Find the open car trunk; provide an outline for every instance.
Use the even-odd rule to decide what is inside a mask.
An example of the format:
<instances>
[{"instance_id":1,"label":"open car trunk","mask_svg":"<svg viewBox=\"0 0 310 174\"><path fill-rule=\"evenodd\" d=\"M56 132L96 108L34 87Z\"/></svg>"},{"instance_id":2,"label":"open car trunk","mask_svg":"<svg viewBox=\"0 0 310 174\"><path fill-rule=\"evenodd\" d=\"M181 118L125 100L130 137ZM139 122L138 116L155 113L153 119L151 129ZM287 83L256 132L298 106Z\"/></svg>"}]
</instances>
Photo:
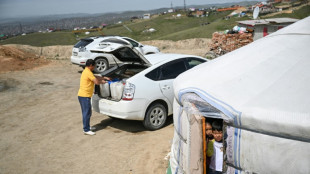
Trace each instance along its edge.
<instances>
[{"instance_id":1,"label":"open car trunk","mask_svg":"<svg viewBox=\"0 0 310 174\"><path fill-rule=\"evenodd\" d=\"M122 100L123 91L126 84L126 80L129 78L142 71L151 65L149 61L140 53L136 50L126 45L118 43L106 42L102 42L97 50L92 50L92 51L112 54L115 58L124 63L125 64L117 64L115 59L116 66L115 66L101 74L102 76L106 76L111 78L112 80L107 83L95 86L95 94L98 94L98 97L116 101Z\"/></svg>"},{"instance_id":2,"label":"open car trunk","mask_svg":"<svg viewBox=\"0 0 310 174\"><path fill-rule=\"evenodd\" d=\"M103 98L115 101L118 101L122 99L123 92L125 84L126 84L126 80L132 77L147 68L148 68L148 66L139 64L122 64L117 66L116 66L107 71L103 73L102 72L102 76L110 77L112 80L107 83L98 85L95 85L95 94L97 94L99 98Z\"/></svg>"}]
</instances>

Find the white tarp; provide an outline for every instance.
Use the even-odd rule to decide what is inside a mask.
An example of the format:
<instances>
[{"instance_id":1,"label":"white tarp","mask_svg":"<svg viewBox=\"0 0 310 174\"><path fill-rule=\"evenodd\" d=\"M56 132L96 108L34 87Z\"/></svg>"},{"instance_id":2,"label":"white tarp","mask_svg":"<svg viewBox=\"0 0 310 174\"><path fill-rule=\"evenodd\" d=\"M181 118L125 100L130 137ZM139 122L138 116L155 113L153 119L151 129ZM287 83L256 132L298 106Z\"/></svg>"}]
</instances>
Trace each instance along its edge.
<instances>
[{"instance_id":1,"label":"white tarp","mask_svg":"<svg viewBox=\"0 0 310 174\"><path fill-rule=\"evenodd\" d=\"M207 103L220 111L221 117L231 126L227 128L230 143L227 148L227 161L232 164L233 169L229 169L228 173L233 172L242 173L246 172L265 173L310 173L310 16L284 28L270 35L209 62L200 65L180 75L174 82L174 89L177 102L174 106L174 117L178 117L178 112L184 112L182 100L183 94L194 93ZM179 170L178 160L174 153L179 150L174 142L178 142L178 133L176 128L172 147L173 151L170 160L172 173L181 173L190 169ZM180 127L185 123L181 121L177 124L175 119L175 126ZM189 155L193 149L187 149Z\"/></svg>"}]
</instances>

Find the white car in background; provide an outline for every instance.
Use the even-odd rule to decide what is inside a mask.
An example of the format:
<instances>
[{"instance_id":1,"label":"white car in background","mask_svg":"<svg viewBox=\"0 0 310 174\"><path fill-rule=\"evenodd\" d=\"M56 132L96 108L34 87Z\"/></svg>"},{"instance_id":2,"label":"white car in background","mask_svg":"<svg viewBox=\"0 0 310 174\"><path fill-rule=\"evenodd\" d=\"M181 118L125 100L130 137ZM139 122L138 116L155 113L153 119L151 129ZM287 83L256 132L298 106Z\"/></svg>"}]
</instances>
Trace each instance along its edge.
<instances>
[{"instance_id":1,"label":"white car in background","mask_svg":"<svg viewBox=\"0 0 310 174\"><path fill-rule=\"evenodd\" d=\"M93 59L97 63L94 72L99 73L103 72L116 64L118 60L113 57L113 55L108 52L104 51L104 48L109 47L113 50L115 46L119 44L126 45L130 47L134 48L142 54L144 55L151 54L159 53L161 51L156 47L148 45L144 45L132 39L127 37L115 36L99 36L97 37L90 37L82 39L74 45L72 52L71 61L72 63L80 66L85 67L85 64L88 59Z\"/></svg>"},{"instance_id":2,"label":"white car in background","mask_svg":"<svg viewBox=\"0 0 310 174\"><path fill-rule=\"evenodd\" d=\"M173 102L174 97L173 88L173 81L178 75L187 70L192 68L197 65L207 61L207 59L198 56L178 54L165 54L163 53L147 55L144 56L134 49L120 44L119 47L112 50L108 48L103 51L108 51L123 63L117 65L100 74L103 76L107 76L113 79L113 81L102 85L96 85L95 89L95 93L92 98L92 102L93 110L111 117L130 120L141 120L146 129L153 130L162 128L166 122L167 116L172 114Z\"/></svg>"}]
</instances>

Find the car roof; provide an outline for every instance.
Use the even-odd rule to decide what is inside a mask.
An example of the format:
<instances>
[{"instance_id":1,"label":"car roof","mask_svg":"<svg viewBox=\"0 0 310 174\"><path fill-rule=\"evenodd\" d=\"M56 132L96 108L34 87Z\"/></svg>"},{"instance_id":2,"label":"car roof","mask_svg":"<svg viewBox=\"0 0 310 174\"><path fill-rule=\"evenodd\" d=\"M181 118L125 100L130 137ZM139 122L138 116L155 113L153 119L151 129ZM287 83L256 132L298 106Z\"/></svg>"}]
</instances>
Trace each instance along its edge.
<instances>
[{"instance_id":1,"label":"car roof","mask_svg":"<svg viewBox=\"0 0 310 174\"><path fill-rule=\"evenodd\" d=\"M89 39L101 41L105 39L112 38L124 39L123 38L122 36L114 35L100 35L98 36L92 36L84 38L82 39L86 40L84 39Z\"/></svg>"},{"instance_id":2,"label":"car roof","mask_svg":"<svg viewBox=\"0 0 310 174\"><path fill-rule=\"evenodd\" d=\"M99 42L106 42L117 43L125 45L132 45L129 41L125 39L127 37L115 36L101 36L94 39L98 39Z\"/></svg>"},{"instance_id":3,"label":"car roof","mask_svg":"<svg viewBox=\"0 0 310 174\"><path fill-rule=\"evenodd\" d=\"M109 38L115 38L122 39L127 37L124 37L116 35L104 35L100 36L97 36L89 37L93 39L98 39L103 40Z\"/></svg>"},{"instance_id":4,"label":"car roof","mask_svg":"<svg viewBox=\"0 0 310 174\"><path fill-rule=\"evenodd\" d=\"M144 57L153 65L154 65L161 62L163 63L178 59L182 58L191 57L200 58L204 59L202 57L193 55L180 54L168 53L156 53L158 54L153 54L145 55Z\"/></svg>"}]
</instances>

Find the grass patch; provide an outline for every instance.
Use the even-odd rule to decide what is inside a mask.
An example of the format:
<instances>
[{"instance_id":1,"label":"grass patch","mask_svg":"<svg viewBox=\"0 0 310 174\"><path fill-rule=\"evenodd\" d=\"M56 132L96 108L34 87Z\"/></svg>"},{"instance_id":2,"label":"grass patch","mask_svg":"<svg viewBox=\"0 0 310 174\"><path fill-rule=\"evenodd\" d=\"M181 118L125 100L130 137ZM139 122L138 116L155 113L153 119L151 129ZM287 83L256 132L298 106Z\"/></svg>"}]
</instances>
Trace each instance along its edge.
<instances>
[{"instance_id":1,"label":"grass patch","mask_svg":"<svg viewBox=\"0 0 310 174\"><path fill-rule=\"evenodd\" d=\"M293 11L293 13L289 14L287 14L285 13L273 16L272 18L281 18L286 17L291 18L302 19L307 17L310 16L310 6L308 5L306 6L305 6L297 10Z\"/></svg>"},{"instance_id":2,"label":"grass patch","mask_svg":"<svg viewBox=\"0 0 310 174\"><path fill-rule=\"evenodd\" d=\"M72 45L76 43L77 41L73 33L71 32L54 32L50 33L36 33L28 34L23 36L19 36L8 39L1 42L1 44L19 44L35 46L42 47L42 46L61 45Z\"/></svg>"}]
</instances>

